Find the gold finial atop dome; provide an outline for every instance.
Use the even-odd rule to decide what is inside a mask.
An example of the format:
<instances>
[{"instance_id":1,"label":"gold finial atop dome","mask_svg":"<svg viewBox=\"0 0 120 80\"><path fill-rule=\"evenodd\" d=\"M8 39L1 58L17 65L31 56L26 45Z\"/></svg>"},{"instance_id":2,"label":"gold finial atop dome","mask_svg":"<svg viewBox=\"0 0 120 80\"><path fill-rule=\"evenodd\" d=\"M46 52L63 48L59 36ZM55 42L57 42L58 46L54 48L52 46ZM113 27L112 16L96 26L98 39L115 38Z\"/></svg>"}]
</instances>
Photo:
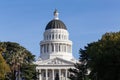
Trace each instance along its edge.
<instances>
[{"instance_id":1,"label":"gold finial atop dome","mask_svg":"<svg viewBox=\"0 0 120 80\"><path fill-rule=\"evenodd\" d=\"M60 14L58 13L57 9L55 9L54 14L54 19L57 20L59 19L58 15Z\"/></svg>"}]
</instances>

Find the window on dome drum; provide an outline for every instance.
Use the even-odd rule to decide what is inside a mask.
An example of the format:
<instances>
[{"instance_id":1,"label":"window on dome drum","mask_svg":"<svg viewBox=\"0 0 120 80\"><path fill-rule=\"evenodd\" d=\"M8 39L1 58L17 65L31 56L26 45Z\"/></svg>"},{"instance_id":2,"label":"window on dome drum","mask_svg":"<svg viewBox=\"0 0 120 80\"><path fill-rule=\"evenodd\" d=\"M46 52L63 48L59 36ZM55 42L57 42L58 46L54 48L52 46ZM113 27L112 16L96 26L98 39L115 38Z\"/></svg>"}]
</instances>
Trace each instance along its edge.
<instances>
[{"instance_id":1,"label":"window on dome drum","mask_svg":"<svg viewBox=\"0 0 120 80\"><path fill-rule=\"evenodd\" d=\"M66 36L64 34L64 39L66 39Z\"/></svg>"},{"instance_id":2,"label":"window on dome drum","mask_svg":"<svg viewBox=\"0 0 120 80\"><path fill-rule=\"evenodd\" d=\"M41 49L40 53L42 53L42 46L41 44L40 51Z\"/></svg>"},{"instance_id":3,"label":"window on dome drum","mask_svg":"<svg viewBox=\"0 0 120 80\"><path fill-rule=\"evenodd\" d=\"M44 54L45 52L45 45L43 46L44 48Z\"/></svg>"},{"instance_id":4,"label":"window on dome drum","mask_svg":"<svg viewBox=\"0 0 120 80\"><path fill-rule=\"evenodd\" d=\"M59 53L61 49L61 48L59 43Z\"/></svg>"},{"instance_id":5,"label":"window on dome drum","mask_svg":"<svg viewBox=\"0 0 120 80\"><path fill-rule=\"evenodd\" d=\"M47 44L47 53L49 50L49 44Z\"/></svg>"},{"instance_id":6,"label":"window on dome drum","mask_svg":"<svg viewBox=\"0 0 120 80\"><path fill-rule=\"evenodd\" d=\"M52 48L52 52L54 52L54 46L55 45L51 44Z\"/></svg>"},{"instance_id":7,"label":"window on dome drum","mask_svg":"<svg viewBox=\"0 0 120 80\"><path fill-rule=\"evenodd\" d=\"M47 36L47 41L48 39L48 34Z\"/></svg>"},{"instance_id":8,"label":"window on dome drum","mask_svg":"<svg viewBox=\"0 0 120 80\"><path fill-rule=\"evenodd\" d=\"M49 39L51 39L51 35L49 35Z\"/></svg>"},{"instance_id":9,"label":"window on dome drum","mask_svg":"<svg viewBox=\"0 0 120 80\"><path fill-rule=\"evenodd\" d=\"M43 47L41 44L41 52L42 54Z\"/></svg>"},{"instance_id":10,"label":"window on dome drum","mask_svg":"<svg viewBox=\"0 0 120 80\"><path fill-rule=\"evenodd\" d=\"M54 33L52 36L52 39L54 39Z\"/></svg>"},{"instance_id":11,"label":"window on dome drum","mask_svg":"<svg viewBox=\"0 0 120 80\"><path fill-rule=\"evenodd\" d=\"M44 47L45 46L44 52L46 53L46 52L47 48L46 50L47 46L45 43Z\"/></svg>"}]
</instances>

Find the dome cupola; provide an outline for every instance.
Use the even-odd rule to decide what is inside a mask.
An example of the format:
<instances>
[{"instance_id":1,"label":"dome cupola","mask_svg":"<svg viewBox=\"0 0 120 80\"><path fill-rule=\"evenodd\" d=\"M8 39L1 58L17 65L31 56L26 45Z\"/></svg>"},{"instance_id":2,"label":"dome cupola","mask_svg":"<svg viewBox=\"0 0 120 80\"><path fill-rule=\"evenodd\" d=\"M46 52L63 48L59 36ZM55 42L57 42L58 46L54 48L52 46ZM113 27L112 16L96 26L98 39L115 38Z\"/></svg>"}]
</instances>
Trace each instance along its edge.
<instances>
[{"instance_id":1,"label":"dome cupola","mask_svg":"<svg viewBox=\"0 0 120 80\"><path fill-rule=\"evenodd\" d=\"M46 27L45 30L52 29L63 29L67 30L67 29L64 23L60 20L59 19L58 14L59 14L57 10L55 10L54 13L54 19L49 22Z\"/></svg>"}]
</instances>

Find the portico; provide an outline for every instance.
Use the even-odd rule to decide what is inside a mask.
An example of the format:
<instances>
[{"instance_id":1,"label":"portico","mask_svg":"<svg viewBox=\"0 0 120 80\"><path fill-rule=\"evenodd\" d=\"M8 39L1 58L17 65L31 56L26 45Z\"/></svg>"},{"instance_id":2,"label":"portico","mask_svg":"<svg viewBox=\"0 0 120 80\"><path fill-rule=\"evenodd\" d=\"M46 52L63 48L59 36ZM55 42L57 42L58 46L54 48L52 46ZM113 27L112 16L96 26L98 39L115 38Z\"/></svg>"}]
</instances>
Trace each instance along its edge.
<instances>
[{"instance_id":1,"label":"portico","mask_svg":"<svg viewBox=\"0 0 120 80\"><path fill-rule=\"evenodd\" d=\"M55 59L51 59L40 62L37 64L41 64L37 66L36 69L36 70L39 74L38 75L38 79L41 80L55 80L55 79L58 74L59 80L70 80L68 78L70 75L69 71L68 70L68 69L73 68L74 68L74 59L73 62L67 61L60 58L53 58Z\"/></svg>"},{"instance_id":2,"label":"portico","mask_svg":"<svg viewBox=\"0 0 120 80\"><path fill-rule=\"evenodd\" d=\"M68 80L69 74L68 69L39 69L39 71L37 71L41 74L38 75L39 79L40 80L55 80L56 75L58 74L59 78L59 80Z\"/></svg>"}]
</instances>

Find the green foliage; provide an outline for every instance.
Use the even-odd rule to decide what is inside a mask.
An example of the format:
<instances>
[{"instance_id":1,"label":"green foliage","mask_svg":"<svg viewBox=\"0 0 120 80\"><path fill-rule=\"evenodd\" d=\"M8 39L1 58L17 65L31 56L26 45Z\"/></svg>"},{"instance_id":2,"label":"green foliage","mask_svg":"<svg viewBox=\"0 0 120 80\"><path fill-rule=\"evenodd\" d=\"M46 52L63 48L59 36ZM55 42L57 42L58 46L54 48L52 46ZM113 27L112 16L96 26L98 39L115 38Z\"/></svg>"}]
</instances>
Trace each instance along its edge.
<instances>
[{"instance_id":1,"label":"green foliage","mask_svg":"<svg viewBox=\"0 0 120 80\"><path fill-rule=\"evenodd\" d=\"M79 62L74 65L75 67L75 69L71 69L70 67L69 72L72 73L69 78L72 80L84 80L88 77L86 77L87 73L87 69L88 69L87 63L89 59L88 55L86 54L86 50L80 49L80 56L79 61L81 62Z\"/></svg>"},{"instance_id":2,"label":"green foliage","mask_svg":"<svg viewBox=\"0 0 120 80\"><path fill-rule=\"evenodd\" d=\"M89 65L91 68L91 77L95 77L93 76L97 77L97 80L120 80L120 67L119 69L120 65L120 32L115 32L117 33L107 33L102 36L101 40L99 40L99 41L88 44L87 48L86 46L85 48L91 60L89 63Z\"/></svg>"},{"instance_id":3,"label":"green foliage","mask_svg":"<svg viewBox=\"0 0 120 80\"><path fill-rule=\"evenodd\" d=\"M36 78L36 69L35 71L36 66L32 64L26 64L28 65L25 64L21 65L25 67L21 67L21 72L22 72L21 76L26 80L34 80L32 79L36 80L37 76Z\"/></svg>"},{"instance_id":4,"label":"green foliage","mask_svg":"<svg viewBox=\"0 0 120 80\"><path fill-rule=\"evenodd\" d=\"M4 52L5 54L3 56L8 64L10 65L11 72L8 77L13 80L15 80L17 77L17 79L21 79L23 77L22 74L24 74L24 78L27 80L29 80L33 79L35 72L34 74L35 70L35 65L33 65L33 61L35 60L35 56L25 48L21 46L17 43L11 42L1 42L5 47L6 45L5 49L6 47L6 51ZM17 76L16 74L17 72Z\"/></svg>"},{"instance_id":5,"label":"green foliage","mask_svg":"<svg viewBox=\"0 0 120 80\"><path fill-rule=\"evenodd\" d=\"M2 56L2 54L5 50L4 46L1 44L0 45L0 80L4 80L5 78L5 74L6 76L9 71L10 73L10 69L9 66L6 62Z\"/></svg>"},{"instance_id":6,"label":"green foliage","mask_svg":"<svg viewBox=\"0 0 120 80\"><path fill-rule=\"evenodd\" d=\"M81 49L80 51L80 55L79 62L80 60L81 64L75 64L75 69L69 72L71 72L75 74L75 75L70 76L71 80L87 80L84 78L80 76L84 75L80 73L85 71L84 70L82 64L85 62L83 61L87 61L87 64L86 69L90 68L91 72L89 76L90 79L93 80L120 80L120 32L113 33L111 32L112 33L107 33L103 35L101 39L96 42L93 42L84 47L84 49Z\"/></svg>"}]
</instances>

